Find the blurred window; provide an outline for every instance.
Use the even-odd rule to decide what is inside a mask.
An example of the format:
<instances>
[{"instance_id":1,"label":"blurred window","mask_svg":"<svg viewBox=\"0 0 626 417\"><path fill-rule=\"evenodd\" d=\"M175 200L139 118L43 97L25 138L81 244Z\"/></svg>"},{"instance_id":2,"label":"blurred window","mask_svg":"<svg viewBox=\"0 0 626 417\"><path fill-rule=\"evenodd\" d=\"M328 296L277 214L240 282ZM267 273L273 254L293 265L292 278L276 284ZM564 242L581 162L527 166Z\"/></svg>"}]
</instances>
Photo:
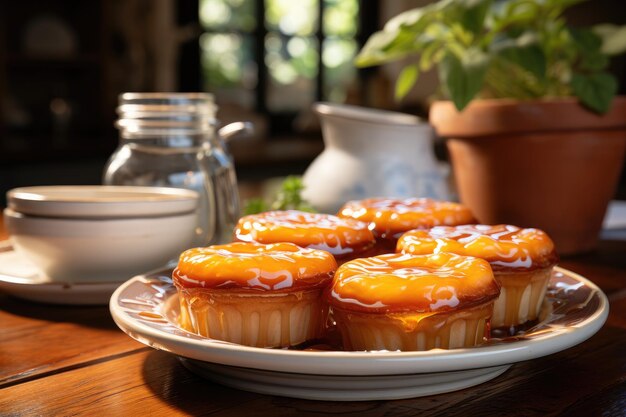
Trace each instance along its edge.
<instances>
[{"instance_id":1,"label":"blurred window","mask_svg":"<svg viewBox=\"0 0 626 417\"><path fill-rule=\"evenodd\" d=\"M230 102L268 115L289 114L308 107L313 101L322 100L343 102L356 80L357 72L353 64L353 59L359 48L359 41L364 35L359 27L359 0L199 0L199 18L204 31L200 38L200 47L203 85L204 89L217 95L218 100Z\"/></svg>"}]
</instances>

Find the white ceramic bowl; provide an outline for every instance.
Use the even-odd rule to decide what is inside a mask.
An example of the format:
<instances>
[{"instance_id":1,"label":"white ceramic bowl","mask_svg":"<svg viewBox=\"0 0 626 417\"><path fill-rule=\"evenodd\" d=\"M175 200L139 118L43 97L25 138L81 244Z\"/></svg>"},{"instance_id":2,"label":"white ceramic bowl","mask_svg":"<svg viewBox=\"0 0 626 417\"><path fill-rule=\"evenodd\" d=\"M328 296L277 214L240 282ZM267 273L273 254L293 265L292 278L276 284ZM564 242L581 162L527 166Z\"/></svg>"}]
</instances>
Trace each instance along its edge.
<instances>
[{"instance_id":1,"label":"white ceramic bowl","mask_svg":"<svg viewBox=\"0 0 626 417\"><path fill-rule=\"evenodd\" d=\"M94 187L69 187L68 194L60 193L62 187L31 187L38 190L20 189L8 193L11 207L26 207L27 214L8 208L4 210L5 225L15 249L29 259L53 282L99 282L124 281L137 274L163 266L193 244L197 222L197 205L198 195L194 191L138 187L118 187ZM16 205L16 196L20 196L20 202Z\"/></svg>"}]
</instances>

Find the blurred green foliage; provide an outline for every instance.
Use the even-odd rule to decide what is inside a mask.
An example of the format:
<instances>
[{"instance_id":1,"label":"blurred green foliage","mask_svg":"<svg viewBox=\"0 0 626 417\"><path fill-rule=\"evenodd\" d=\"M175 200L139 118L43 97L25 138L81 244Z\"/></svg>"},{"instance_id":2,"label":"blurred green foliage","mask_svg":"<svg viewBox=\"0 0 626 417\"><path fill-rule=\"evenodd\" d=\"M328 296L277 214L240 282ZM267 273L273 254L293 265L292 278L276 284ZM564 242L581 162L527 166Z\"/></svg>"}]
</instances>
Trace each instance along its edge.
<instances>
[{"instance_id":1,"label":"blurred green foliage","mask_svg":"<svg viewBox=\"0 0 626 417\"><path fill-rule=\"evenodd\" d=\"M414 55L420 56L416 62L406 65L396 81L396 97L401 100L417 81L420 73L434 67L438 69L443 91L461 111L474 97L493 98L534 99L575 96L587 107L598 114L608 111L618 86L615 78L606 71L609 61L608 56L626 51L626 26L600 25L590 28L575 28L568 25L563 15L565 9L584 0L441 0L426 6L407 11L391 19L382 30L372 35L357 57L355 62L360 66L378 65Z\"/></svg>"},{"instance_id":2,"label":"blurred green foliage","mask_svg":"<svg viewBox=\"0 0 626 417\"><path fill-rule=\"evenodd\" d=\"M244 206L244 215L255 214L271 210L297 210L311 212L315 212L315 209L307 201L302 198L302 192L304 188L301 177L297 176L288 176L282 183L272 201L268 203L264 199L258 198L247 200Z\"/></svg>"}]
</instances>

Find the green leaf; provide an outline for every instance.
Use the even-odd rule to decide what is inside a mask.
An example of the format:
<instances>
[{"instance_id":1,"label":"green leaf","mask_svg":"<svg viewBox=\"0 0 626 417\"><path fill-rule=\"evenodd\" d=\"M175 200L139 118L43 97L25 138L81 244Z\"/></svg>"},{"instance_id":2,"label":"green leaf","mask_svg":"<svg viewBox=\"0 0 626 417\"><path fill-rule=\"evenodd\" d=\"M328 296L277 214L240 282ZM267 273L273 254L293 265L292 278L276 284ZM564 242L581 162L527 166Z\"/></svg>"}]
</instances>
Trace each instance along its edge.
<instances>
[{"instance_id":1,"label":"green leaf","mask_svg":"<svg viewBox=\"0 0 626 417\"><path fill-rule=\"evenodd\" d=\"M409 54L419 52L423 47L423 43L432 41L431 39L412 32L411 31L401 30L396 35L383 49L384 52L390 56L396 56L400 54Z\"/></svg>"},{"instance_id":2,"label":"green leaf","mask_svg":"<svg viewBox=\"0 0 626 417\"><path fill-rule=\"evenodd\" d=\"M537 19L540 12L540 6L537 2L524 0L513 0L507 2L504 11L503 19L502 23L506 25L530 22Z\"/></svg>"},{"instance_id":3,"label":"green leaf","mask_svg":"<svg viewBox=\"0 0 626 417\"><path fill-rule=\"evenodd\" d=\"M390 31L402 29L410 30L414 32L419 32L426 25L433 21L438 13L445 10L449 7L454 6L457 0L441 0L419 8L411 9L399 14L392 18L385 24L384 29L386 31Z\"/></svg>"},{"instance_id":4,"label":"green leaf","mask_svg":"<svg viewBox=\"0 0 626 417\"><path fill-rule=\"evenodd\" d=\"M514 39L508 39L494 46L494 51L499 57L516 65L528 71L541 81L546 80L547 60L543 50L534 38L524 35Z\"/></svg>"},{"instance_id":5,"label":"green leaf","mask_svg":"<svg viewBox=\"0 0 626 417\"><path fill-rule=\"evenodd\" d=\"M584 2L589 0L547 0L545 3L546 6L551 8L558 7L562 9L564 9L572 6L576 4Z\"/></svg>"},{"instance_id":6,"label":"green leaf","mask_svg":"<svg viewBox=\"0 0 626 417\"><path fill-rule=\"evenodd\" d=\"M263 199L259 198L252 198L254 199L249 199L245 202L243 210L243 215L257 214L268 210L269 208L267 204Z\"/></svg>"},{"instance_id":7,"label":"green leaf","mask_svg":"<svg viewBox=\"0 0 626 417\"><path fill-rule=\"evenodd\" d=\"M376 65L387 61L389 54L385 52L385 48L393 42L398 37L399 32L380 31L373 33L355 59L355 64L360 67Z\"/></svg>"},{"instance_id":8,"label":"green leaf","mask_svg":"<svg viewBox=\"0 0 626 417\"><path fill-rule=\"evenodd\" d=\"M605 55L599 51L591 51L581 55L580 68L584 70L591 71L597 71L605 69L609 63L609 58Z\"/></svg>"},{"instance_id":9,"label":"green leaf","mask_svg":"<svg viewBox=\"0 0 626 417\"><path fill-rule=\"evenodd\" d=\"M419 73L417 65L409 65L404 68L398 77L395 86L395 97L398 101L405 97L407 93L411 90L417 80Z\"/></svg>"},{"instance_id":10,"label":"green leaf","mask_svg":"<svg viewBox=\"0 0 626 417\"><path fill-rule=\"evenodd\" d=\"M568 30L572 38L582 51L600 50L602 43L602 39L591 30L589 29L580 28L568 27Z\"/></svg>"},{"instance_id":11,"label":"green leaf","mask_svg":"<svg viewBox=\"0 0 626 417\"><path fill-rule=\"evenodd\" d=\"M577 73L573 74L572 79L570 84L574 93L579 99L583 105L598 113L606 113L609 109L613 99L617 91L618 85L616 79L608 73L603 72L589 75L581 74Z\"/></svg>"},{"instance_id":12,"label":"green leaf","mask_svg":"<svg viewBox=\"0 0 626 417\"><path fill-rule=\"evenodd\" d=\"M278 191L275 200L272 204L271 208L274 210L298 210L312 212L316 210L305 200L301 196L304 186L301 177L297 176L288 176L283 182L280 189Z\"/></svg>"},{"instance_id":13,"label":"green leaf","mask_svg":"<svg viewBox=\"0 0 626 417\"><path fill-rule=\"evenodd\" d=\"M427 16L428 9L424 8L418 8L416 9L412 9L399 14L391 19L385 24L384 29L386 31L394 31L399 30L402 28L409 28L418 27Z\"/></svg>"},{"instance_id":14,"label":"green leaf","mask_svg":"<svg viewBox=\"0 0 626 417\"><path fill-rule=\"evenodd\" d=\"M493 32L501 32L506 31L510 36L512 31L518 31L523 32L529 29L533 29L546 32L559 25L555 21L561 14L564 9L574 4L585 0L499 0L495 2L487 16L486 25Z\"/></svg>"},{"instance_id":15,"label":"green leaf","mask_svg":"<svg viewBox=\"0 0 626 417\"><path fill-rule=\"evenodd\" d=\"M592 28L593 32L602 39L601 52L608 55L617 55L626 52L626 25L620 26L609 24L604 24L600 25L597 25Z\"/></svg>"},{"instance_id":16,"label":"green leaf","mask_svg":"<svg viewBox=\"0 0 626 417\"><path fill-rule=\"evenodd\" d=\"M310 203L302 198L302 193L305 187L300 176L287 176L284 180L274 196L273 201L270 206L264 199L257 198L246 200L243 212L244 215L255 214L271 210L298 210L312 212L316 212Z\"/></svg>"},{"instance_id":17,"label":"green leaf","mask_svg":"<svg viewBox=\"0 0 626 417\"><path fill-rule=\"evenodd\" d=\"M422 34L417 34L410 31L402 30L391 32L383 31L374 33L367 42L355 59L356 66L362 67L378 65L400 59L409 55L421 52L426 46L434 41L433 37Z\"/></svg>"},{"instance_id":18,"label":"green leaf","mask_svg":"<svg viewBox=\"0 0 626 417\"><path fill-rule=\"evenodd\" d=\"M428 71L432 67L434 63L438 62L436 56L437 52L441 50L441 42L430 42L424 49L420 57L419 64L419 69L422 71Z\"/></svg>"},{"instance_id":19,"label":"green leaf","mask_svg":"<svg viewBox=\"0 0 626 417\"><path fill-rule=\"evenodd\" d=\"M480 34L484 29L485 18L492 4L492 0L462 0L458 2L460 8L458 18L463 27L474 34Z\"/></svg>"},{"instance_id":20,"label":"green leaf","mask_svg":"<svg viewBox=\"0 0 626 417\"><path fill-rule=\"evenodd\" d=\"M447 53L443 60L439 63L440 74L440 78L445 89L459 111L463 110L466 106L482 88L485 75L489 61L488 55L476 48L472 48L467 50L461 59L451 53Z\"/></svg>"},{"instance_id":21,"label":"green leaf","mask_svg":"<svg viewBox=\"0 0 626 417\"><path fill-rule=\"evenodd\" d=\"M582 69L588 71L598 71L603 69L609 64L608 57L601 52L602 43L602 38L589 29L572 28L570 27L568 31L574 43L580 61L579 66Z\"/></svg>"}]
</instances>

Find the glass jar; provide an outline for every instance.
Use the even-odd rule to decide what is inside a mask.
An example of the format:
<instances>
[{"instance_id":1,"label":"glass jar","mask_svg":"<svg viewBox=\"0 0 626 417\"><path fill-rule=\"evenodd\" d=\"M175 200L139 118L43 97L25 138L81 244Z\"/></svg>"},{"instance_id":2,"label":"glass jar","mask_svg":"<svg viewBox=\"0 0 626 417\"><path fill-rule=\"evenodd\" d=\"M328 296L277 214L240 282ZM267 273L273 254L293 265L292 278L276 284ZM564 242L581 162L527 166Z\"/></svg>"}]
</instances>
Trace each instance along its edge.
<instances>
[{"instance_id":1,"label":"glass jar","mask_svg":"<svg viewBox=\"0 0 626 417\"><path fill-rule=\"evenodd\" d=\"M111 185L131 185L177 187L195 190L200 194L196 245L200 246L231 241L233 228L239 216L239 199L233 162L216 131L217 122L215 116L217 108L210 93L125 93L120 95L118 111L119 118L116 124L120 132L120 145L109 159L104 172L103 183Z\"/></svg>"}]
</instances>

